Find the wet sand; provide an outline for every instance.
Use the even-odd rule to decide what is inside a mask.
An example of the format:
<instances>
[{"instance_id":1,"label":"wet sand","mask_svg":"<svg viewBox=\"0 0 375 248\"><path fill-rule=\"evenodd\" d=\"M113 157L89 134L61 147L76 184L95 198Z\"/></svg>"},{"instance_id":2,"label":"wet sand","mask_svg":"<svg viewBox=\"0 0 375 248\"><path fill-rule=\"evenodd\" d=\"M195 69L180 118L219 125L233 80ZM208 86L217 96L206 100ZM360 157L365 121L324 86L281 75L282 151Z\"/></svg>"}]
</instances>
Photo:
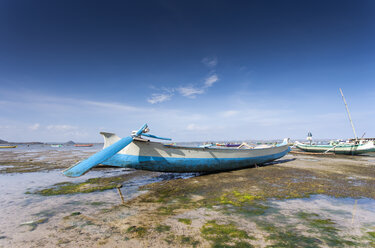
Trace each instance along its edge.
<instances>
[{"instance_id":1,"label":"wet sand","mask_svg":"<svg viewBox=\"0 0 375 248\"><path fill-rule=\"evenodd\" d=\"M375 247L375 157L359 157L346 156L324 157L290 154L279 160L261 167L214 174L185 174L159 173L116 168L98 168L77 179L65 178L60 171L97 151L100 147L89 149L25 149L0 151L0 227L0 247L77 247L81 246L104 247ZM123 205L114 185L119 183L123 185L122 192L127 202Z\"/></svg>"}]
</instances>

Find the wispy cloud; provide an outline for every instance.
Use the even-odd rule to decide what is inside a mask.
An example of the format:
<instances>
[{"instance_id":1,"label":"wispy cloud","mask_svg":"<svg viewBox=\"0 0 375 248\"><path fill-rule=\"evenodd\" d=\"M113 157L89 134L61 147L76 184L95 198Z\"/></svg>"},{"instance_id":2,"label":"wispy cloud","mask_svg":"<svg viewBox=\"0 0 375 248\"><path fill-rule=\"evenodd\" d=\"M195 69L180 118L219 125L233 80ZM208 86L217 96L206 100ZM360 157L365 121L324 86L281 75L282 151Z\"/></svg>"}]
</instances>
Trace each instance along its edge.
<instances>
[{"instance_id":1,"label":"wispy cloud","mask_svg":"<svg viewBox=\"0 0 375 248\"><path fill-rule=\"evenodd\" d=\"M212 87L214 83L218 81L219 79L217 75L215 74L212 75L206 78L203 85L199 87L191 86L193 85L187 86L182 86L178 88L177 89L177 90L182 96L190 98L195 98L197 95L204 94L208 88Z\"/></svg>"},{"instance_id":2,"label":"wispy cloud","mask_svg":"<svg viewBox=\"0 0 375 248\"><path fill-rule=\"evenodd\" d=\"M4 99L0 111L0 139L11 141L66 141L70 140L79 141L102 141L98 131L108 131L117 133L122 137L127 136L131 130L137 129L146 121L150 126L153 134L170 137L177 141L255 139L292 137L305 137L307 129L312 131L316 137L346 135L351 136L351 129L347 123L345 114L336 114L333 110L330 123L325 121L328 117L304 112L299 112L286 103L280 104L285 99L281 97L266 98L262 95L235 95L223 98L221 104L215 104L207 105L203 108L193 108L186 106L163 105L157 108L152 108L145 101L134 107L134 102L108 102L89 99L61 97L48 94L34 93L17 91L11 94L0 91L0 98ZM173 93L182 97L197 97L205 92L203 80L201 86L177 87ZM359 124L366 121L367 115L357 119ZM358 126L359 130L372 130L369 126ZM342 113L340 104L339 109Z\"/></svg>"},{"instance_id":3,"label":"wispy cloud","mask_svg":"<svg viewBox=\"0 0 375 248\"><path fill-rule=\"evenodd\" d=\"M216 66L218 63L218 59L215 57L206 57L202 59L202 63L208 67L211 68L217 67Z\"/></svg>"},{"instance_id":4,"label":"wispy cloud","mask_svg":"<svg viewBox=\"0 0 375 248\"><path fill-rule=\"evenodd\" d=\"M197 96L195 95L203 94L205 92L203 88L196 88L192 86L188 86L184 87L181 87L176 90L183 96L190 98L194 98Z\"/></svg>"},{"instance_id":5,"label":"wispy cloud","mask_svg":"<svg viewBox=\"0 0 375 248\"><path fill-rule=\"evenodd\" d=\"M205 79L204 87L207 88L213 86L213 84L219 80L218 76L215 74L214 74L210 76Z\"/></svg>"},{"instance_id":6,"label":"wispy cloud","mask_svg":"<svg viewBox=\"0 0 375 248\"><path fill-rule=\"evenodd\" d=\"M179 87L170 89L164 88L159 89L152 85L152 89L161 91L164 93L154 93L146 100L152 104L161 103L170 100L174 94L172 93L177 91L177 92L184 97L194 99L198 95L204 94L208 88L212 87L219 79L218 75L216 74L214 69L218 63L217 57L206 57L202 59L202 63L212 70L211 71L208 76L204 79L203 85L201 84L182 85Z\"/></svg>"},{"instance_id":7,"label":"wispy cloud","mask_svg":"<svg viewBox=\"0 0 375 248\"><path fill-rule=\"evenodd\" d=\"M150 98L147 99L148 102L152 104L160 103L170 100L173 94L165 93L156 93L152 94Z\"/></svg>"},{"instance_id":8,"label":"wispy cloud","mask_svg":"<svg viewBox=\"0 0 375 248\"><path fill-rule=\"evenodd\" d=\"M79 128L74 126L63 124L61 125L49 125L45 128L47 128L47 130L58 131L69 131L76 130Z\"/></svg>"},{"instance_id":9,"label":"wispy cloud","mask_svg":"<svg viewBox=\"0 0 375 248\"><path fill-rule=\"evenodd\" d=\"M226 117L231 117L235 116L239 114L239 111L237 110L229 110L227 111L222 112L219 114L223 117L228 118Z\"/></svg>"},{"instance_id":10,"label":"wispy cloud","mask_svg":"<svg viewBox=\"0 0 375 248\"><path fill-rule=\"evenodd\" d=\"M36 123L30 126L29 127L30 130L38 130L40 126L40 124L38 123Z\"/></svg>"},{"instance_id":11,"label":"wispy cloud","mask_svg":"<svg viewBox=\"0 0 375 248\"><path fill-rule=\"evenodd\" d=\"M211 128L208 126L203 126L197 125L193 123L189 124L186 128L186 130L191 131L203 131L208 130Z\"/></svg>"},{"instance_id":12,"label":"wispy cloud","mask_svg":"<svg viewBox=\"0 0 375 248\"><path fill-rule=\"evenodd\" d=\"M82 100L84 101L80 102L86 105L91 105L97 107L108 108L117 110L134 111L139 111L140 109L136 107L119 103L109 102L92 101Z\"/></svg>"}]
</instances>

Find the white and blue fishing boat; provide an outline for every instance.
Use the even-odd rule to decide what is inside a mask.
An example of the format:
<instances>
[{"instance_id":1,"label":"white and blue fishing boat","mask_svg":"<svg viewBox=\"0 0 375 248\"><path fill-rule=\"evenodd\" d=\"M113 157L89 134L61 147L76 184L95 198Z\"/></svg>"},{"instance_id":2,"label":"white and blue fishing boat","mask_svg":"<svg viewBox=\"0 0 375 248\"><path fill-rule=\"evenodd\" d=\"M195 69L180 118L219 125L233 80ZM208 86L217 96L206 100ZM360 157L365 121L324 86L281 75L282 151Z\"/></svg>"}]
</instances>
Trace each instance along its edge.
<instances>
[{"instance_id":1,"label":"white and blue fishing boat","mask_svg":"<svg viewBox=\"0 0 375 248\"><path fill-rule=\"evenodd\" d=\"M354 135L354 139L351 139L347 142L337 142L331 141L329 145L320 145L312 144L312 136L311 132L308 132L307 140L309 141L309 144L304 144L297 141L295 145L298 148L306 152L326 154L328 152L336 154L354 155L358 155L362 154L375 152L375 139L367 138L358 138L356 134L355 128L351 117L347 103L341 88L339 90L341 94L343 101L345 105L348 116Z\"/></svg>"},{"instance_id":2,"label":"white and blue fishing boat","mask_svg":"<svg viewBox=\"0 0 375 248\"><path fill-rule=\"evenodd\" d=\"M298 142L296 142L296 147L306 152L318 153L322 153L324 154L329 152L332 153L337 154L354 155L358 155L367 153L371 152L375 152L375 146L374 141L369 141L367 142L356 142L348 143L342 142L337 144L332 142L328 145L305 144Z\"/></svg>"},{"instance_id":3,"label":"white and blue fishing boat","mask_svg":"<svg viewBox=\"0 0 375 248\"><path fill-rule=\"evenodd\" d=\"M83 161L71 167L64 171L65 176L75 177L80 176L98 164L130 168L153 171L168 172L216 172L233 170L250 167L272 161L280 158L286 155L290 149L286 138L283 143L273 146L256 148L247 148L243 149L226 147L222 148L212 146L196 147L188 147L184 146L168 145L158 142L154 142L144 138L141 136L165 140L171 140L169 139L147 134L148 130L146 123L140 130L132 133L132 135L122 139L114 134L110 133L102 132L104 139L104 146L103 150Z\"/></svg>"}]
</instances>

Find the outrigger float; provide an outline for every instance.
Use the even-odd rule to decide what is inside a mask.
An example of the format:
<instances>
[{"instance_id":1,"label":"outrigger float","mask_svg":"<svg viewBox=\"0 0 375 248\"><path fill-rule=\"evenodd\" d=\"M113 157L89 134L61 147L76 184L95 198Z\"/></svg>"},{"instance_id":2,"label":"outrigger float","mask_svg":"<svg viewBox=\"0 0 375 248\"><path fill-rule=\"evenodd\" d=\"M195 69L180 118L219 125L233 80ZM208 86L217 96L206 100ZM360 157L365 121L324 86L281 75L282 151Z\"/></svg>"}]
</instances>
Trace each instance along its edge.
<instances>
[{"instance_id":1,"label":"outrigger float","mask_svg":"<svg viewBox=\"0 0 375 248\"><path fill-rule=\"evenodd\" d=\"M171 140L146 133L149 131L146 123L140 130L132 132L132 135L121 139L113 133L100 132L104 138L104 149L85 160L69 168L63 172L66 176L73 177L77 177L82 175L98 164L152 171L185 173L186 172L216 172L233 170L250 167L272 161L280 158L286 155L290 150L288 143L288 139L284 139L283 143L273 146L256 148L247 148L243 149L237 148L222 148L210 146L196 147L190 147L170 145L151 141L141 136L164 140Z\"/></svg>"}]
</instances>

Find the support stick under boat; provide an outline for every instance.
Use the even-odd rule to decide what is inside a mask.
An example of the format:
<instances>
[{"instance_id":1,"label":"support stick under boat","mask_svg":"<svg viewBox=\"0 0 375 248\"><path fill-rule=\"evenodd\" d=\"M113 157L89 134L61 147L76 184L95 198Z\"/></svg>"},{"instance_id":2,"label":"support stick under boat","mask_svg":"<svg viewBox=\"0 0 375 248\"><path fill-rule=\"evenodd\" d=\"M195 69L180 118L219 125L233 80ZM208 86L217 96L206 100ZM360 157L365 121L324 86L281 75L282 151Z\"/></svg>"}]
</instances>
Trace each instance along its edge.
<instances>
[{"instance_id":1,"label":"support stick under boat","mask_svg":"<svg viewBox=\"0 0 375 248\"><path fill-rule=\"evenodd\" d=\"M123 205L125 205L125 203L123 195L121 191L122 185L120 184L119 183L116 187L120 196L121 200Z\"/></svg>"}]
</instances>

